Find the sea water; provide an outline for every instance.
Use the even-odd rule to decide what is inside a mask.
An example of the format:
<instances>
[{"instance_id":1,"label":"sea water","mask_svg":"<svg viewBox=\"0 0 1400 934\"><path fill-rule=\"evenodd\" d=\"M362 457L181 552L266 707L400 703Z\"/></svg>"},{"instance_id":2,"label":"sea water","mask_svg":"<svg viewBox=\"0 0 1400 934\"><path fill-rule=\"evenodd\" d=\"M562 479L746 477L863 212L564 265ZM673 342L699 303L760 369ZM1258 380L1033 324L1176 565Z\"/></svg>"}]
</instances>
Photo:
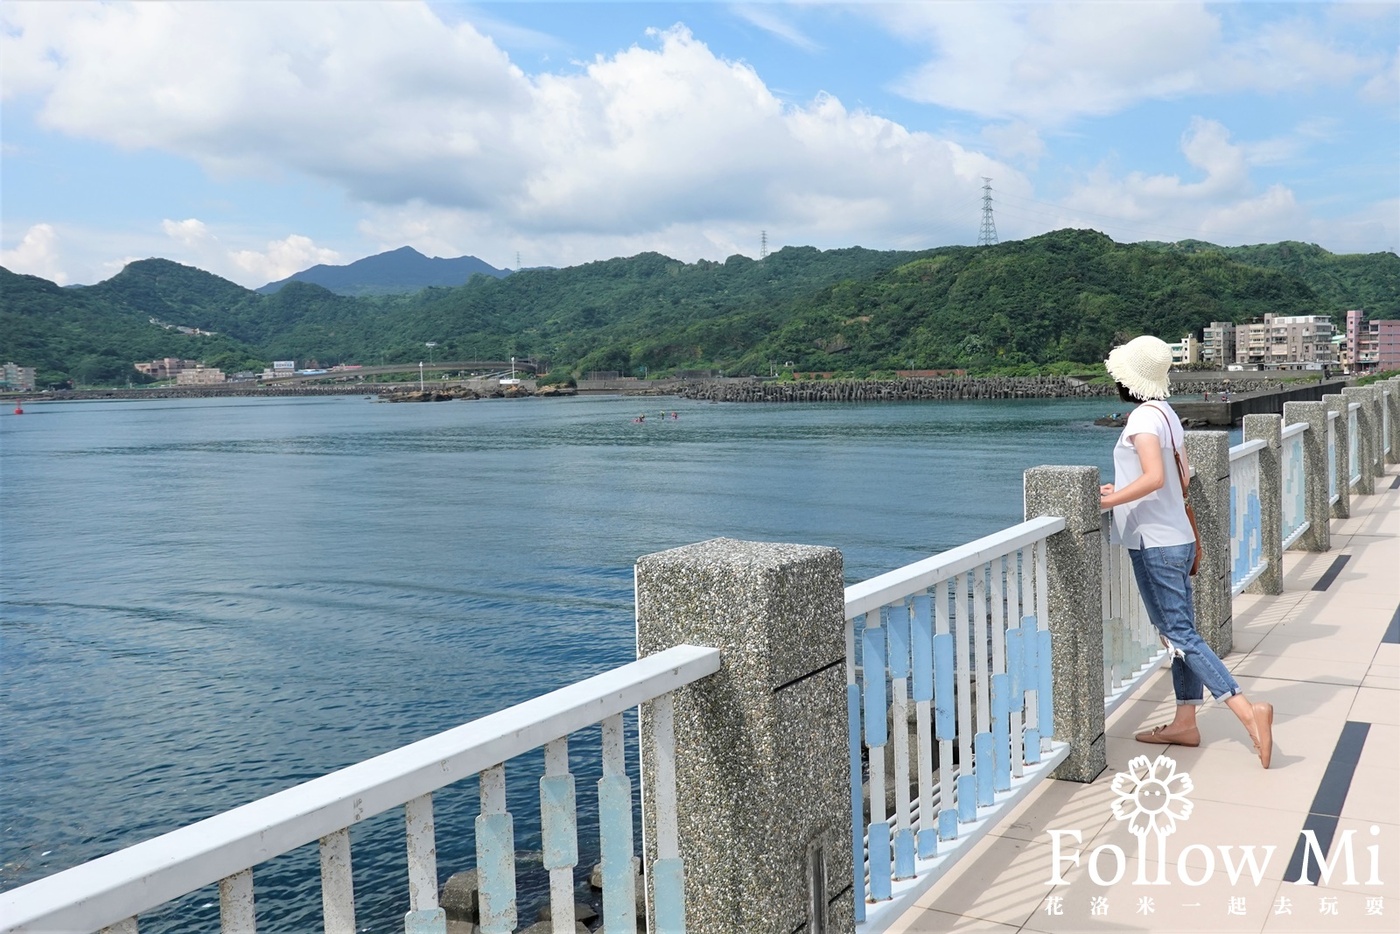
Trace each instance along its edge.
<instances>
[{"instance_id":1,"label":"sea water","mask_svg":"<svg viewBox=\"0 0 1400 934\"><path fill-rule=\"evenodd\" d=\"M665 398L590 397L389 405L358 397L38 403L0 421L0 890L16 886L416 740L633 659L632 565L640 555L717 537L827 545L841 549L849 584L1020 522L1022 471L1039 463L1108 466L1116 430L1091 425L1111 399L884 404L718 405ZM358 925L369 931L401 930L406 901L402 816L395 812L354 827ZM319 929L319 882L315 844L255 868L260 930L298 932ZM522 927L546 895L540 867L534 755L507 767L521 866ZM440 877L471 866L476 788L469 780L435 795ZM581 873L596 856L597 735L586 731L571 742L572 769L579 775ZM217 891L208 888L142 920L142 932L217 927Z\"/></svg>"}]
</instances>

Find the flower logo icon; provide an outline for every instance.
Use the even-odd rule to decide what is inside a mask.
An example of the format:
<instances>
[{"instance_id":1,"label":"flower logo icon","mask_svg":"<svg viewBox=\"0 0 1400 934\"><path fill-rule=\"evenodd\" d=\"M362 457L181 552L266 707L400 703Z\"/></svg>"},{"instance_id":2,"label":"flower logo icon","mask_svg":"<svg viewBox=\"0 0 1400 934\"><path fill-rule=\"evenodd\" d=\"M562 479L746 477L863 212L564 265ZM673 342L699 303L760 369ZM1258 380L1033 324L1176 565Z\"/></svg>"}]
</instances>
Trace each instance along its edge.
<instances>
[{"instance_id":1,"label":"flower logo icon","mask_svg":"<svg viewBox=\"0 0 1400 934\"><path fill-rule=\"evenodd\" d=\"M1163 754L1150 762L1146 756L1138 756L1131 760L1126 771L1116 774L1111 787L1117 796L1111 805L1115 819L1128 821L1130 831L1141 839L1149 832L1155 833L1160 840L1175 831L1177 821L1189 819L1194 804L1185 797L1194 789L1189 773L1176 771L1176 762Z\"/></svg>"}]
</instances>

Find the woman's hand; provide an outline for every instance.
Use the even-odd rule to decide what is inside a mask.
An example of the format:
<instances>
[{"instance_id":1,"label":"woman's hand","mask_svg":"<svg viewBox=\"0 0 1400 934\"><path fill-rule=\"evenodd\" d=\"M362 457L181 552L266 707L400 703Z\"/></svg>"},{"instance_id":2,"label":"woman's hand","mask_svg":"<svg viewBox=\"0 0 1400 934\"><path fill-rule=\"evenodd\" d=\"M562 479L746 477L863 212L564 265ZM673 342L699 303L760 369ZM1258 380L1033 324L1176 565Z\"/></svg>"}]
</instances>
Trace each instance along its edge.
<instances>
[{"instance_id":1,"label":"woman's hand","mask_svg":"<svg viewBox=\"0 0 1400 934\"><path fill-rule=\"evenodd\" d=\"M1105 497L1112 494L1115 490L1114 484L1110 483L1101 485L1100 492L1101 497Z\"/></svg>"}]
</instances>

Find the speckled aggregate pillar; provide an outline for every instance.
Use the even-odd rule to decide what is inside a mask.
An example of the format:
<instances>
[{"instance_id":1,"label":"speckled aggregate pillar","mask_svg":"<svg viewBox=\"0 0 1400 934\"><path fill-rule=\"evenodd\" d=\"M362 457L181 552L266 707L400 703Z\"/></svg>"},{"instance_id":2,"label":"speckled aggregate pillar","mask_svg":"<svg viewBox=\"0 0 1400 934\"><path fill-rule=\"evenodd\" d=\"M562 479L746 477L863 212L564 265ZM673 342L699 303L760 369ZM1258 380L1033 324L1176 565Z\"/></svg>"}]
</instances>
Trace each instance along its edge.
<instances>
[{"instance_id":1,"label":"speckled aggregate pillar","mask_svg":"<svg viewBox=\"0 0 1400 934\"><path fill-rule=\"evenodd\" d=\"M1048 624L1051 633L1054 700L1054 739L1070 743L1071 753L1052 774L1052 778L1090 783L1107 767L1104 729L1103 664L1102 551L1099 471L1096 467L1046 466L1029 469L1024 474L1024 504L1026 520L1046 515L1065 517L1067 528L1047 539Z\"/></svg>"},{"instance_id":2,"label":"speckled aggregate pillar","mask_svg":"<svg viewBox=\"0 0 1400 934\"><path fill-rule=\"evenodd\" d=\"M1258 414L1243 416L1243 439L1247 441L1259 439L1265 441L1267 446L1259 452L1259 494L1261 506L1261 536L1263 555L1266 565L1260 575L1245 588L1246 593L1266 595L1282 594L1282 479L1280 462L1282 442L1281 415Z\"/></svg>"},{"instance_id":3,"label":"speckled aggregate pillar","mask_svg":"<svg viewBox=\"0 0 1400 934\"><path fill-rule=\"evenodd\" d=\"M1323 402L1330 412L1338 412L1338 417L1330 423L1334 426L1335 460L1337 476L1336 484L1338 497L1337 502L1332 505L1332 517L1337 518L1348 518L1350 514L1349 502L1351 493L1350 435L1348 413L1348 398L1341 394L1324 394Z\"/></svg>"},{"instance_id":4,"label":"speckled aggregate pillar","mask_svg":"<svg viewBox=\"0 0 1400 934\"><path fill-rule=\"evenodd\" d=\"M786 934L807 929L809 846L820 845L825 855L828 932L854 931L842 555L834 548L718 539L641 557L635 567L638 656L647 656L682 643L718 647L722 653L721 670L674 693L675 761L679 846L684 865L686 928L692 934ZM643 823L649 851L654 846L656 818L650 796L644 794ZM642 717L642 749L651 749L650 717ZM643 784L650 782L651 755L643 755Z\"/></svg>"},{"instance_id":5,"label":"speckled aggregate pillar","mask_svg":"<svg viewBox=\"0 0 1400 934\"><path fill-rule=\"evenodd\" d=\"M1389 441L1390 449L1386 456L1386 462L1391 464L1400 463L1400 378L1393 378L1382 383L1383 391L1388 389L1388 395L1383 395L1382 402L1388 413Z\"/></svg>"},{"instance_id":6,"label":"speckled aggregate pillar","mask_svg":"<svg viewBox=\"0 0 1400 934\"><path fill-rule=\"evenodd\" d=\"M1330 550L1330 527L1331 507L1329 503L1328 460L1326 440L1327 409L1323 402L1285 402L1283 416L1284 424L1306 423L1309 429L1302 435L1303 443L1305 483L1304 505L1305 519L1309 524L1308 530L1294 542L1293 548L1313 552L1324 552Z\"/></svg>"},{"instance_id":7,"label":"speckled aggregate pillar","mask_svg":"<svg viewBox=\"0 0 1400 934\"><path fill-rule=\"evenodd\" d=\"M1202 541L1202 553L1198 573L1193 582L1193 594L1197 631L1218 656L1223 657L1231 651L1233 644L1231 579L1229 438L1225 431L1189 431L1185 434L1187 458L1194 471L1190 486L1190 498Z\"/></svg>"},{"instance_id":8,"label":"speckled aggregate pillar","mask_svg":"<svg viewBox=\"0 0 1400 934\"><path fill-rule=\"evenodd\" d=\"M1355 387L1349 386L1344 388L1342 394L1349 403L1358 403L1357 420L1358 439L1357 444L1357 451L1360 461L1360 470L1352 464L1352 474L1359 474L1356 491L1359 495L1372 495L1375 491L1375 471L1373 465L1375 444L1374 440L1377 433L1374 429L1374 411L1369 387Z\"/></svg>"}]
</instances>

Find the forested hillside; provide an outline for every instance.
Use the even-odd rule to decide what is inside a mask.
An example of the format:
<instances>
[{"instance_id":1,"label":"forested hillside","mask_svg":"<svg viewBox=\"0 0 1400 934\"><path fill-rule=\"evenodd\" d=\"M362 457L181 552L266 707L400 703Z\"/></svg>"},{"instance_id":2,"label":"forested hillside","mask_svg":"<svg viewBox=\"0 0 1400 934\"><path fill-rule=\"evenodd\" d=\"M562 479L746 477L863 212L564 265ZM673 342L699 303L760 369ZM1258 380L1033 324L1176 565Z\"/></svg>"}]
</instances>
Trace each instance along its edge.
<instances>
[{"instance_id":1,"label":"forested hillside","mask_svg":"<svg viewBox=\"0 0 1400 934\"><path fill-rule=\"evenodd\" d=\"M500 279L479 275L461 287L425 289L414 294L350 297L295 280L271 295L259 294L202 271L163 260L141 260L97 287L63 289L38 278L0 272L0 357L40 368L40 382L124 383L135 378L132 362L166 355L200 359L228 370L259 368L272 360L415 364L432 340L437 359L544 358L557 369L660 373L678 369L716 369L731 373L766 373L772 365L860 374L891 369L965 367L975 372L1034 367L1060 361L1099 362L1116 339L1151 331L1171 341L1214 320L1240 321L1265 314L1339 313L1358 306L1378 317L1400 316L1400 258L1393 253L1340 257L1304 243L1221 249L1204 243L1118 244L1096 232L1065 230L993 247L951 247L914 252L788 247L758 261L743 257L687 264L653 253L559 269L525 270ZM161 324L214 330L215 336L187 336Z\"/></svg>"}]
</instances>

